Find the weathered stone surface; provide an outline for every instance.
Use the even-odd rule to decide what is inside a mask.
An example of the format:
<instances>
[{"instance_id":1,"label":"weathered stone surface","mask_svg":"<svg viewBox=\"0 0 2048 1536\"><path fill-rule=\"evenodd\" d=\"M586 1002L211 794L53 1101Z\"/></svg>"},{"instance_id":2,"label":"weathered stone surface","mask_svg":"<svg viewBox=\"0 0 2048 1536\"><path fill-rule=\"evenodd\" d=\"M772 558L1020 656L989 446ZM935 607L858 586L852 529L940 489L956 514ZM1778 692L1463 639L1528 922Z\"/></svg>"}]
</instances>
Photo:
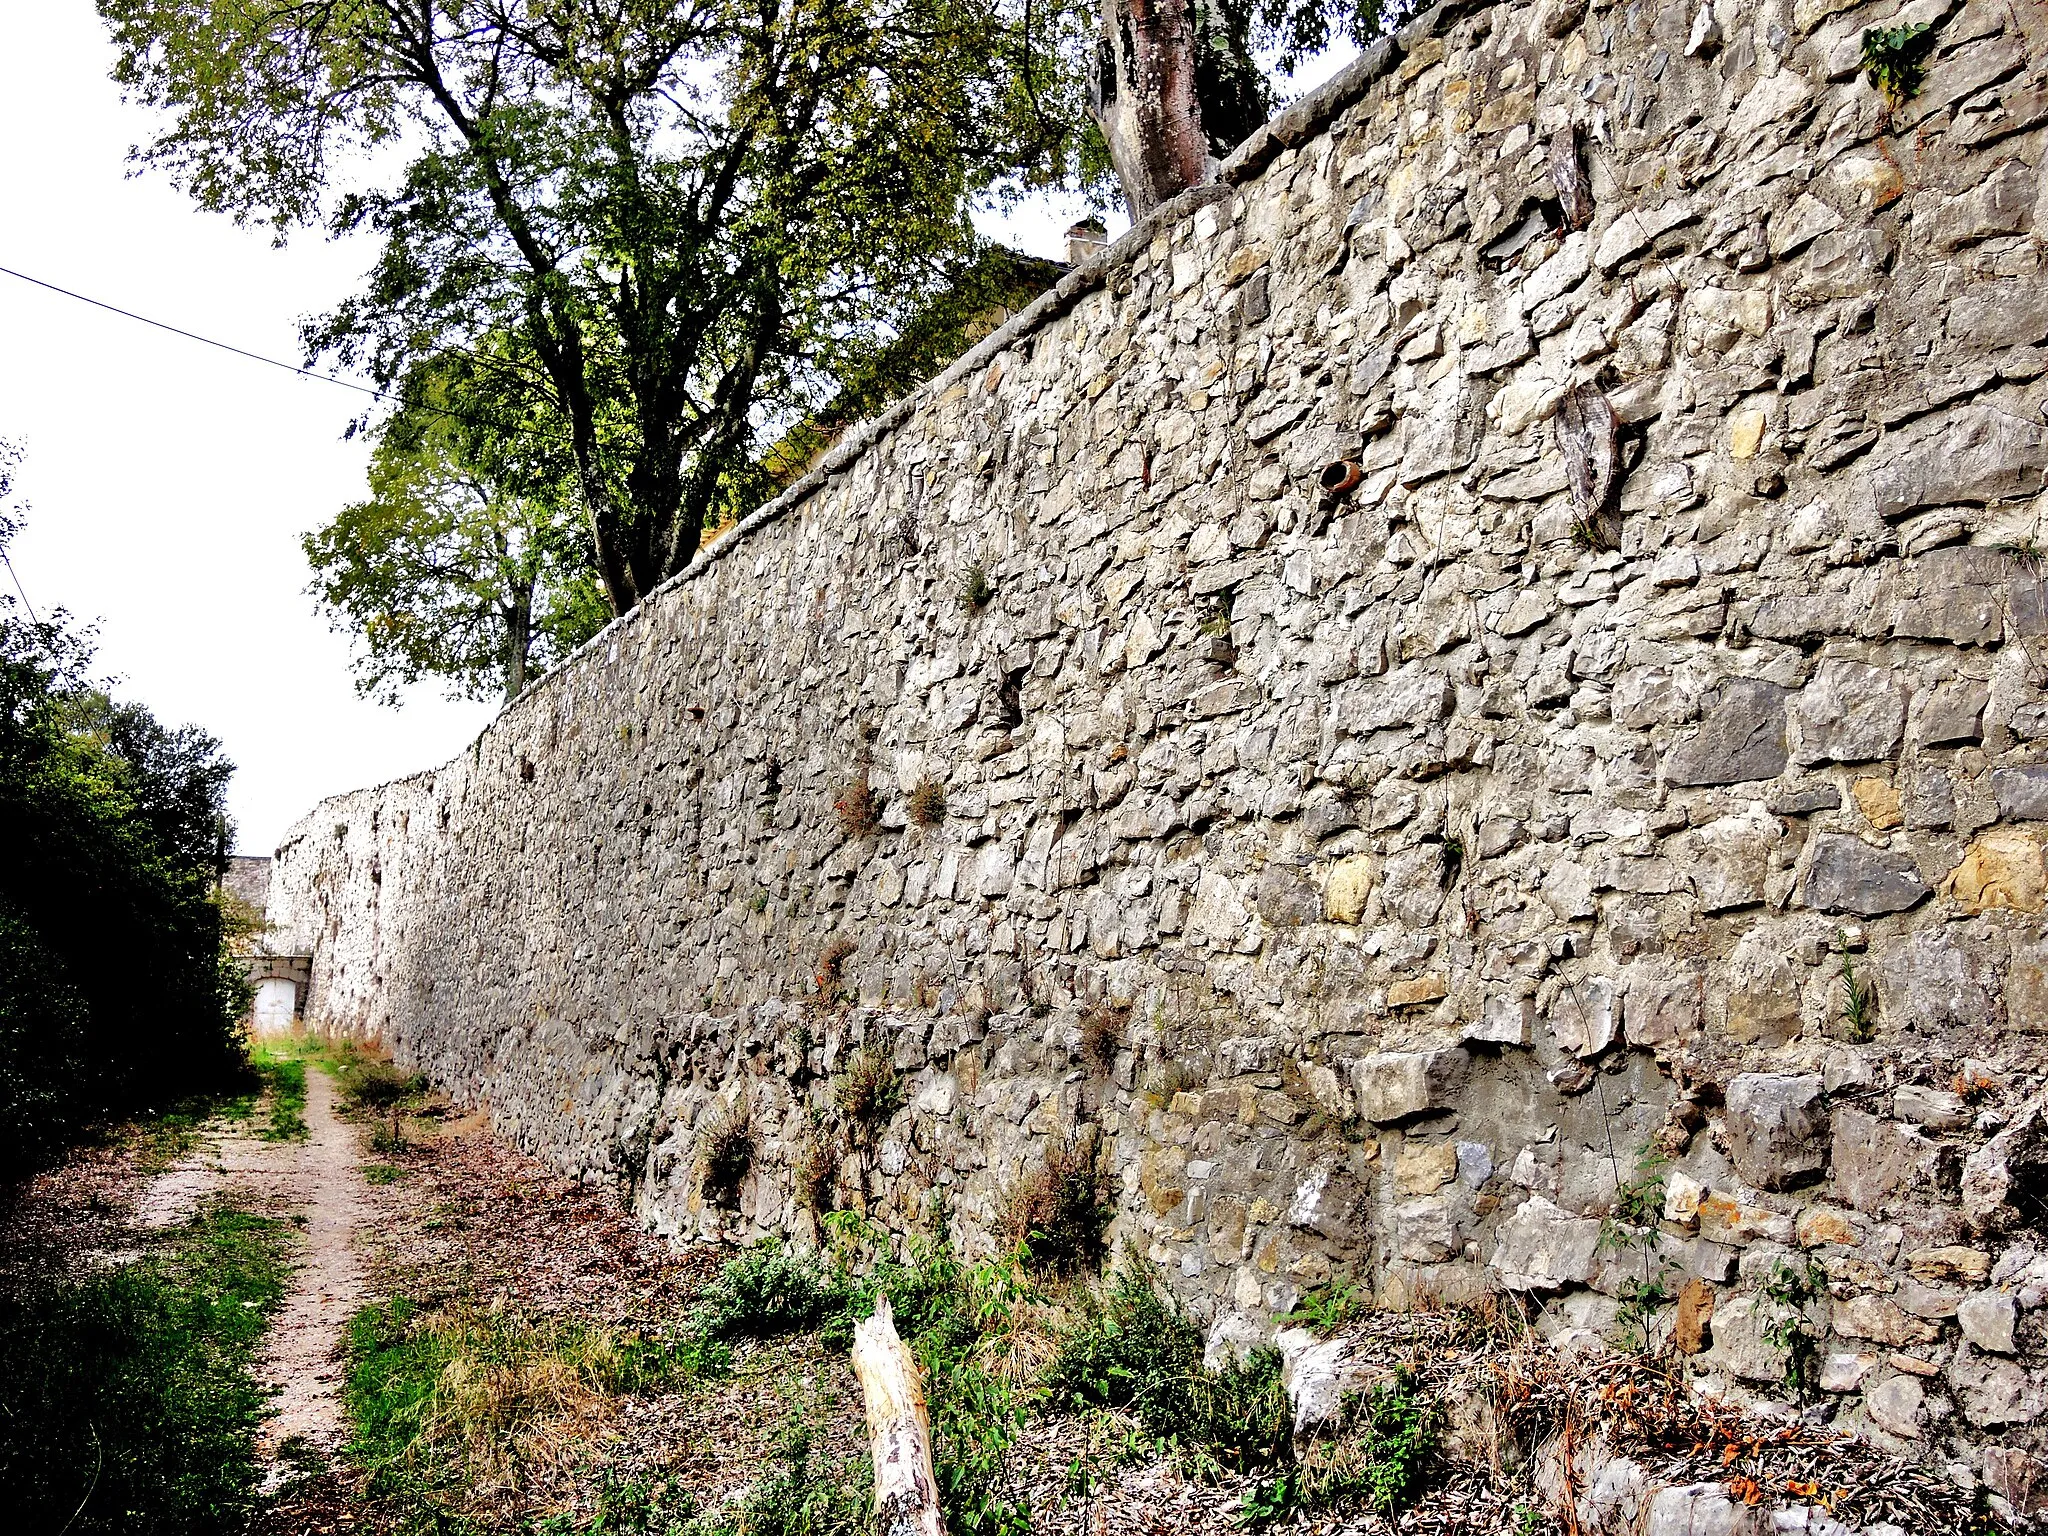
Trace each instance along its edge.
<instances>
[{"instance_id":1,"label":"weathered stone surface","mask_svg":"<svg viewBox=\"0 0 2048 1536\"><path fill-rule=\"evenodd\" d=\"M1348 1064L1360 1117L1376 1123L1394 1123L1450 1104L1462 1086L1471 1060L1462 1048L1424 1052L1382 1052L1355 1059Z\"/></svg>"},{"instance_id":2,"label":"weathered stone surface","mask_svg":"<svg viewBox=\"0 0 2048 1536\"><path fill-rule=\"evenodd\" d=\"M1978 1350L2008 1355L2015 1352L2016 1303L2010 1293L1980 1292L1965 1298L1958 1306L1956 1315L1965 1341Z\"/></svg>"},{"instance_id":3,"label":"weathered stone surface","mask_svg":"<svg viewBox=\"0 0 2048 1536\"><path fill-rule=\"evenodd\" d=\"M1789 1351L1771 1337L1772 1326L1779 1320L1776 1304L1756 1296L1743 1294L1714 1308L1713 1343L1701 1362L1710 1369L1725 1371L1745 1381L1776 1384L1784 1381Z\"/></svg>"},{"instance_id":4,"label":"weathered stone surface","mask_svg":"<svg viewBox=\"0 0 2048 1536\"><path fill-rule=\"evenodd\" d=\"M1331 871L1324 893L1327 915L1332 922L1355 924L1361 920L1375 880L1377 861L1365 855L1355 855L1339 861Z\"/></svg>"},{"instance_id":5,"label":"weathered stone surface","mask_svg":"<svg viewBox=\"0 0 2048 1536\"><path fill-rule=\"evenodd\" d=\"M1791 734L1790 758L1794 763L1808 764L1831 761L1858 762L1889 758L1903 739L1908 694L1902 682L1891 669L1848 661L1827 661L1818 668L1812 680L1791 702L1787 710Z\"/></svg>"},{"instance_id":6,"label":"weathered stone surface","mask_svg":"<svg viewBox=\"0 0 2048 1536\"><path fill-rule=\"evenodd\" d=\"M1911 855L1874 848L1854 836L1824 833L1814 836L1796 894L1802 904L1822 911L1874 916L1911 909L1931 893Z\"/></svg>"},{"instance_id":7,"label":"weathered stone surface","mask_svg":"<svg viewBox=\"0 0 2048 1536\"><path fill-rule=\"evenodd\" d=\"M2048 1398L2041 1384L2032 1374L2014 1362L1985 1355L1967 1342L1959 1345L1945 1375L1967 1420L1976 1427L1992 1428L2029 1423L2038 1418Z\"/></svg>"},{"instance_id":8,"label":"weathered stone surface","mask_svg":"<svg viewBox=\"0 0 2048 1536\"><path fill-rule=\"evenodd\" d=\"M2030 765L2022 767L1996 769L1991 776L2000 814L2008 818L2034 820L2048 819L2048 765Z\"/></svg>"},{"instance_id":9,"label":"weathered stone surface","mask_svg":"<svg viewBox=\"0 0 2048 1536\"><path fill-rule=\"evenodd\" d=\"M1661 1489L1652 1496L1645 1536L1760 1536L1765 1527L1757 1511L1730 1496L1725 1483L1702 1483Z\"/></svg>"},{"instance_id":10,"label":"weathered stone surface","mask_svg":"<svg viewBox=\"0 0 2048 1536\"><path fill-rule=\"evenodd\" d=\"M1988 405L1972 405L1947 414L1906 437L1873 478L1878 516L1892 521L1920 507L1961 503L1980 504L2040 490L2044 468L2048 468L2048 428Z\"/></svg>"},{"instance_id":11,"label":"weathered stone surface","mask_svg":"<svg viewBox=\"0 0 2048 1536\"><path fill-rule=\"evenodd\" d=\"M1868 1339L1895 1348L1930 1341L1940 1336L1939 1326L1909 1315L1888 1297L1865 1293L1832 1303L1831 1324L1835 1333L1845 1338Z\"/></svg>"},{"instance_id":12,"label":"weathered stone surface","mask_svg":"<svg viewBox=\"0 0 2048 1536\"><path fill-rule=\"evenodd\" d=\"M1994 827L1970 844L1960 864L1939 884L1938 893L1974 915L1996 907L2036 914L2043 910L2044 894L2048 894L2048 871L2044 871L2042 844L2036 835L2016 827Z\"/></svg>"},{"instance_id":13,"label":"weathered stone surface","mask_svg":"<svg viewBox=\"0 0 2048 1536\"><path fill-rule=\"evenodd\" d=\"M1512 1290L1553 1290L1568 1284L1586 1282L1594 1268L1602 1228L1598 1219L1570 1215L1541 1195L1528 1198L1501 1226L1490 1263L1503 1285Z\"/></svg>"},{"instance_id":14,"label":"weathered stone surface","mask_svg":"<svg viewBox=\"0 0 2048 1536\"><path fill-rule=\"evenodd\" d=\"M1749 679L1732 679L1723 685L1721 700L1705 715L1697 732L1673 747L1664 760L1665 782L1679 786L1717 785L1773 778L1783 771L1788 760L1786 690L1774 684Z\"/></svg>"},{"instance_id":15,"label":"weathered stone surface","mask_svg":"<svg viewBox=\"0 0 2048 1536\"><path fill-rule=\"evenodd\" d=\"M1828 1119L1822 1081L1819 1076L1746 1073L1734 1077L1727 1090L1727 1121L1730 1156L1739 1174L1761 1189L1783 1189L1805 1181L1826 1166Z\"/></svg>"},{"instance_id":16,"label":"weathered stone surface","mask_svg":"<svg viewBox=\"0 0 2048 1536\"><path fill-rule=\"evenodd\" d=\"M1857 1210L1879 1215L1894 1196L1938 1177L1940 1149L1914 1128L1893 1124L1857 1108L1839 1107L1833 1113L1832 1168L1836 1190Z\"/></svg>"},{"instance_id":17,"label":"weathered stone surface","mask_svg":"<svg viewBox=\"0 0 2048 1536\"><path fill-rule=\"evenodd\" d=\"M1925 1410L1925 1389L1915 1376L1902 1374L1891 1377L1865 1391L1865 1405L1873 1422L1887 1432L1904 1438L1917 1439L1921 1437Z\"/></svg>"}]
</instances>

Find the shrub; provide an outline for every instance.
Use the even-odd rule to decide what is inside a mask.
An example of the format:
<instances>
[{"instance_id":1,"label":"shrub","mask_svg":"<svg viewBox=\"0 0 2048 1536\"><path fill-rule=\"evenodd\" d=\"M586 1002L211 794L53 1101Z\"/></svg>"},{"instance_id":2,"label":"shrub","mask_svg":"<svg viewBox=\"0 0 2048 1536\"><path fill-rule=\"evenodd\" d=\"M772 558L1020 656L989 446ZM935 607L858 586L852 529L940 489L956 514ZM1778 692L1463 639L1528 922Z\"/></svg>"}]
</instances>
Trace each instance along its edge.
<instances>
[{"instance_id":1,"label":"shrub","mask_svg":"<svg viewBox=\"0 0 2048 1536\"><path fill-rule=\"evenodd\" d=\"M1183 1448L1235 1472L1284 1465L1291 1454L1292 1415L1281 1376L1281 1357L1274 1349L1254 1350L1246 1360L1212 1373L1203 1367L1203 1330L1155 1288L1135 1256L1121 1266L1108 1291L1064 1342L1048 1371L1047 1384L1056 1401L1077 1408L1108 1406L1130 1409L1154 1435L1178 1441Z\"/></svg>"},{"instance_id":2,"label":"shrub","mask_svg":"<svg viewBox=\"0 0 2048 1536\"><path fill-rule=\"evenodd\" d=\"M352 1111L387 1112L426 1092L427 1081L422 1074L405 1071L386 1061L352 1053L340 1058L337 1073L345 1107Z\"/></svg>"},{"instance_id":3,"label":"shrub","mask_svg":"<svg viewBox=\"0 0 2048 1536\"><path fill-rule=\"evenodd\" d=\"M834 1102L858 1134L871 1135L887 1123L903 1104L904 1090L888 1052L877 1043L870 1041L851 1057L834 1086Z\"/></svg>"},{"instance_id":4,"label":"shrub","mask_svg":"<svg viewBox=\"0 0 2048 1536\"><path fill-rule=\"evenodd\" d=\"M737 1206L740 1186L751 1167L755 1151L755 1139L746 1104L742 1103L719 1115L705 1128L699 1152L698 1169L701 1190L706 1201L717 1207L732 1208Z\"/></svg>"},{"instance_id":5,"label":"shrub","mask_svg":"<svg viewBox=\"0 0 2048 1536\"><path fill-rule=\"evenodd\" d=\"M829 939L820 951L815 981L818 992L829 1001L837 997L843 978L843 968L846 960L857 952L858 944L851 939L842 935Z\"/></svg>"},{"instance_id":6,"label":"shrub","mask_svg":"<svg viewBox=\"0 0 2048 1536\"><path fill-rule=\"evenodd\" d=\"M906 808L909 819L919 827L930 828L939 825L947 815L947 798L944 786L932 777L924 776L909 795Z\"/></svg>"},{"instance_id":7,"label":"shrub","mask_svg":"<svg viewBox=\"0 0 2048 1536\"><path fill-rule=\"evenodd\" d=\"M842 1151L836 1139L828 1136L821 1128L814 1127L804 1144L793 1170L794 1191L799 1204L819 1217L829 1213L834 1207Z\"/></svg>"},{"instance_id":8,"label":"shrub","mask_svg":"<svg viewBox=\"0 0 2048 1536\"><path fill-rule=\"evenodd\" d=\"M981 561L975 560L963 574L960 592L960 603L964 611L971 615L986 607L994 599L995 589L985 567Z\"/></svg>"},{"instance_id":9,"label":"shrub","mask_svg":"<svg viewBox=\"0 0 2048 1536\"><path fill-rule=\"evenodd\" d=\"M714 1338L766 1338L815 1327L840 1304L844 1294L818 1264L791 1252L772 1239L725 1263L718 1278L702 1292L694 1318L697 1331Z\"/></svg>"},{"instance_id":10,"label":"shrub","mask_svg":"<svg viewBox=\"0 0 2048 1536\"><path fill-rule=\"evenodd\" d=\"M881 819L881 801L864 775L844 786L834 801L834 809L845 837L855 839L870 836L879 828Z\"/></svg>"},{"instance_id":11,"label":"shrub","mask_svg":"<svg viewBox=\"0 0 2048 1536\"><path fill-rule=\"evenodd\" d=\"M1022 1171L1010 1187L998 1220L998 1232L1008 1246L1021 1247L1032 1267L1068 1274L1099 1262L1106 1250L1105 1233L1115 1214L1115 1197L1107 1163L1106 1148L1093 1127L1086 1127L1071 1141L1049 1138L1043 1166Z\"/></svg>"},{"instance_id":12,"label":"shrub","mask_svg":"<svg viewBox=\"0 0 2048 1536\"><path fill-rule=\"evenodd\" d=\"M1119 1050L1123 1044L1130 1013L1130 1006L1104 1003L1087 1012L1080 1021L1080 1045L1083 1060L1093 1068L1105 1073L1113 1067Z\"/></svg>"}]
</instances>

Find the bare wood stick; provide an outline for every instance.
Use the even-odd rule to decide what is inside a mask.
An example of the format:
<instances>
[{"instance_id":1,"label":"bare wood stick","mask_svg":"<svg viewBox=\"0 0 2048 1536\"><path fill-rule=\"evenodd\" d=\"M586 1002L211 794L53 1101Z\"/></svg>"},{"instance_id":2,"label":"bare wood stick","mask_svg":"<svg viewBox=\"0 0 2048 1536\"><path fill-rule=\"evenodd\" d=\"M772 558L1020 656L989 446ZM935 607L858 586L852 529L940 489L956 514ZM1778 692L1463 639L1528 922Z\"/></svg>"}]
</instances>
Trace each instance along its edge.
<instances>
[{"instance_id":1,"label":"bare wood stick","mask_svg":"<svg viewBox=\"0 0 2048 1536\"><path fill-rule=\"evenodd\" d=\"M875 1479L877 1514L881 1536L943 1536L932 1457L929 1422L917 1363L896 1332L891 1307L885 1295L878 1298L873 1315L855 1326L851 1362L864 1392Z\"/></svg>"}]
</instances>

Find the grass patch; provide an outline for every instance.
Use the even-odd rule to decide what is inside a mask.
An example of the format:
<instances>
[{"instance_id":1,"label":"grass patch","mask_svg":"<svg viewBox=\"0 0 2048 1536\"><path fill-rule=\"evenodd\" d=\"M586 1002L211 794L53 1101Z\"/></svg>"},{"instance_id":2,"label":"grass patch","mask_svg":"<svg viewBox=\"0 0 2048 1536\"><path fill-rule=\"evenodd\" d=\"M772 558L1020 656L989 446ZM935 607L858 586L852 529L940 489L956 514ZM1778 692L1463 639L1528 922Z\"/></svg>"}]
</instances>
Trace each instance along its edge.
<instances>
[{"instance_id":1,"label":"grass patch","mask_svg":"<svg viewBox=\"0 0 2048 1536\"><path fill-rule=\"evenodd\" d=\"M0 1302L0 1507L12 1510L17 1529L74 1533L208 1533L238 1530L253 1506L257 1474L253 1439L264 1399L247 1370L269 1313L283 1293L285 1228L275 1221L223 1206L202 1214L154 1257L74 1286L38 1289Z\"/></svg>"},{"instance_id":2,"label":"grass patch","mask_svg":"<svg viewBox=\"0 0 2048 1536\"><path fill-rule=\"evenodd\" d=\"M408 1175L409 1170L396 1165L381 1163L365 1164L362 1171L366 1182L374 1186L386 1186L396 1183Z\"/></svg>"},{"instance_id":3,"label":"grass patch","mask_svg":"<svg viewBox=\"0 0 2048 1536\"><path fill-rule=\"evenodd\" d=\"M262 1050L252 1058L252 1065L264 1080L268 1110L267 1122L260 1134L264 1140L276 1142L305 1140L309 1133L304 1114L306 1099L306 1063L300 1057Z\"/></svg>"},{"instance_id":4,"label":"grass patch","mask_svg":"<svg viewBox=\"0 0 2048 1536\"><path fill-rule=\"evenodd\" d=\"M695 1336L650 1339L629 1330L465 1305L427 1310L400 1298L364 1307L350 1322L346 1341L351 1365L344 1396L353 1431L349 1456L369 1474L368 1493L397 1504L417 1528L438 1530L467 1503L472 1491L521 1486L536 1466L557 1466L579 1457L606 1397L671 1391L700 1376L719 1374L730 1359Z\"/></svg>"}]
</instances>

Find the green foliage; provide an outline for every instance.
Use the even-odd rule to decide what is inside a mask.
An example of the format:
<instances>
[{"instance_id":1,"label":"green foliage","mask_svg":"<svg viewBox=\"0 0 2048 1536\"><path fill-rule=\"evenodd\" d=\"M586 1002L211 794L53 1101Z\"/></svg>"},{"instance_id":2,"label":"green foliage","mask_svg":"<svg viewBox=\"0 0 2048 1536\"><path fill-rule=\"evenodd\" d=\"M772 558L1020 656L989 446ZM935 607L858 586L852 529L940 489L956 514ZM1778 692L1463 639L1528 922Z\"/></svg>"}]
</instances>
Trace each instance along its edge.
<instances>
[{"instance_id":1,"label":"green foliage","mask_svg":"<svg viewBox=\"0 0 2048 1536\"><path fill-rule=\"evenodd\" d=\"M1896 107L1913 98L1921 88L1936 41L1932 24L1908 24L1890 28L1867 28L1862 36L1861 63L1869 83L1883 95L1888 105Z\"/></svg>"},{"instance_id":2,"label":"green foliage","mask_svg":"<svg viewBox=\"0 0 2048 1536\"><path fill-rule=\"evenodd\" d=\"M445 7L250 5L241 0L98 0L117 49L116 81L164 124L138 159L168 172L204 206L284 231L311 223L377 240L380 254L359 293L306 329L306 344L416 398L444 359L476 356L500 424L565 444L612 607L624 612L692 558L704 529L762 499L761 448L820 405L974 261L970 205L1067 172L1083 142L1079 57L1089 32L1078 8L977 0L632 4L593 17L573 0L449 13ZM513 356L494 355L493 338L519 337Z\"/></svg>"},{"instance_id":3,"label":"green foliage","mask_svg":"<svg viewBox=\"0 0 2048 1536\"><path fill-rule=\"evenodd\" d=\"M1344 1419L1334 1436L1317 1442L1283 1471L1248 1490L1240 1510L1240 1524L1259 1527L1298 1511L1363 1509L1389 1520L1408 1505L1421 1487L1437 1441L1437 1416L1405 1372L1347 1404Z\"/></svg>"},{"instance_id":4,"label":"green foliage","mask_svg":"<svg viewBox=\"0 0 2048 1536\"><path fill-rule=\"evenodd\" d=\"M1610 1252L1630 1248L1648 1251L1656 1246L1658 1226L1662 1219L1665 1185L1662 1169L1668 1160L1663 1154L1647 1147L1639 1151L1635 1177L1617 1181L1616 1195L1610 1215L1603 1221L1600 1239L1601 1250Z\"/></svg>"},{"instance_id":5,"label":"green foliage","mask_svg":"<svg viewBox=\"0 0 2048 1536\"><path fill-rule=\"evenodd\" d=\"M969 565L962 578L960 590L960 603L963 610L971 615L986 607L994 598L996 591L984 565L979 559Z\"/></svg>"},{"instance_id":6,"label":"green foliage","mask_svg":"<svg viewBox=\"0 0 2048 1536\"><path fill-rule=\"evenodd\" d=\"M1200 1466L1247 1472L1285 1464L1290 1455L1292 1415L1280 1377L1281 1356L1271 1349L1254 1350L1245 1360L1212 1372L1203 1366L1203 1330L1158 1291L1135 1259L1122 1264L1092 1313L1064 1339L1046 1377L1054 1401L1075 1409L1098 1405L1130 1409L1153 1434L1179 1445Z\"/></svg>"},{"instance_id":7,"label":"green foliage","mask_svg":"<svg viewBox=\"0 0 2048 1536\"><path fill-rule=\"evenodd\" d=\"M792 1252L776 1241L765 1241L725 1264L716 1280L700 1296L694 1324L703 1335L720 1339L772 1337L817 1327L844 1302L843 1289L815 1262Z\"/></svg>"},{"instance_id":8,"label":"green foliage","mask_svg":"<svg viewBox=\"0 0 2048 1536\"><path fill-rule=\"evenodd\" d=\"M604 626L611 616L576 509L573 462L545 439L480 424L493 408L444 367L422 370L418 401L380 427L369 470L370 495L301 540L315 580L310 589L337 627L358 636L354 664L359 692L396 706L404 687L429 677L443 680L454 698L511 698ZM448 413L475 412L477 423Z\"/></svg>"},{"instance_id":9,"label":"green foliage","mask_svg":"<svg viewBox=\"0 0 2048 1536\"><path fill-rule=\"evenodd\" d=\"M92 1123L228 1088L243 1072L238 1020L248 1004L249 987L228 946L233 933L216 886L230 836L224 796L231 769L213 738L193 727L167 729L140 705L118 703L89 678L91 634L74 629L61 609L35 621L0 594L0 889L0 1177L45 1163ZM18 451L0 441L0 552L17 532L20 518L5 509Z\"/></svg>"},{"instance_id":10,"label":"green foliage","mask_svg":"<svg viewBox=\"0 0 2048 1536\"><path fill-rule=\"evenodd\" d=\"M1842 934L1838 943L1843 1000L1839 1013L1842 1038L1853 1043L1867 1042L1873 1038L1875 1031L1876 998L1874 986L1856 975L1846 936Z\"/></svg>"},{"instance_id":11,"label":"green foliage","mask_svg":"<svg viewBox=\"0 0 2048 1536\"><path fill-rule=\"evenodd\" d=\"M1812 1386L1818 1347L1805 1307L1821 1292L1826 1278L1812 1259L1799 1267L1781 1260L1774 1264L1758 1288L1768 1306L1761 1335L1784 1356L1784 1384L1788 1390L1803 1398Z\"/></svg>"},{"instance_id":12,"label":"green foliage","mask_svg":"<svg viewBox=\"0 0 2048 1536\"><path fill-rule=\"evenodd\" d=\"M861 1536L874 1530L872 1464L858 1448L844 1463L836 1463L819 1447L819 1426L800 1411L794 1411L777 1439L778 1464L751 1488L737 1510L729 1516L688 1528L688 1536ZM650 1526L643 1529L668 1531L674 1529Z\"/></svg>"},{"instance_id":13,"label":"green foliage","mask_svg":"<svg viewBox=\"0 0 2048 1536\"><path fill-rule=\"evenodd\" d=\"M1279 1322L1325 1331L1336 1328L1367 1305L1369 1297L1359 1286L1342 1277L1338 1277L1305 1293L1291 1311L1276 1318Z\"/></svg>"},{"instance_id":14,"label":"green foliage","mask_svg":"<svg viewBox=\"0 0 2048 1536\"><path fill-rule=\"evenodd\" d=\"M1675 1299L1668 1285L1670 1270L1664 1267L1655 1274L1622 1280L1617 1289L1618 1308L1616 1345L1624 1352L1638 1353L1649 1349L1652 1326L1659 1311Z\"/></svg>"},{"instance_id":15,"label":"green foliage","mask_svg":"<svg viewBox=\"0 0 2048 1536\"><path fill-rule=\"evenodd\" d=\"M0 1298L0 1502L16 1530L154 1536L238 1531L253 1505L258 1472L253 1445L264 1397L248 1373L267 1315L281 1296L286 1269L279 1223L223 1207L201 1215L159 1255L77 1284Z\"/></svg>"},{"instance_id":16,"label":"green foliage","mask_svg":"<svg viewBox=\"0 0 2048 1536\"><path fill-rule=\"evenodd\" d=\"M387 1186L398 1182L407 1176L408 1170L395 1164L365 1164L362 1170L366 1182L374 1186Z\"/></svg>"},{"instance_id":17,"label":"green foliage","mask_svg":"<svg viewBox=\"0 0 2048 1536\"><path fill-rule=\"evenodd\" d=\"M930 828L939 825L945 818L947 811L947 797L944 785L927 774L918 782L907 799L906 809L909 819L919 827Z\"/></svg>"},{"instance_id":18,"label":"green foliage","mask_svg":"<svg viewBox=\"0 0 2048 1536\"><path fill-rule=\"evenodd\" d=\"M386 1112L417 1099L427 1091L428 1083L422 1074L401 1069L392 1064L358 1052L346 1052L333 1056L333 1067L346 1109L352 1112Z\"/></svg>"}]
</instances>

